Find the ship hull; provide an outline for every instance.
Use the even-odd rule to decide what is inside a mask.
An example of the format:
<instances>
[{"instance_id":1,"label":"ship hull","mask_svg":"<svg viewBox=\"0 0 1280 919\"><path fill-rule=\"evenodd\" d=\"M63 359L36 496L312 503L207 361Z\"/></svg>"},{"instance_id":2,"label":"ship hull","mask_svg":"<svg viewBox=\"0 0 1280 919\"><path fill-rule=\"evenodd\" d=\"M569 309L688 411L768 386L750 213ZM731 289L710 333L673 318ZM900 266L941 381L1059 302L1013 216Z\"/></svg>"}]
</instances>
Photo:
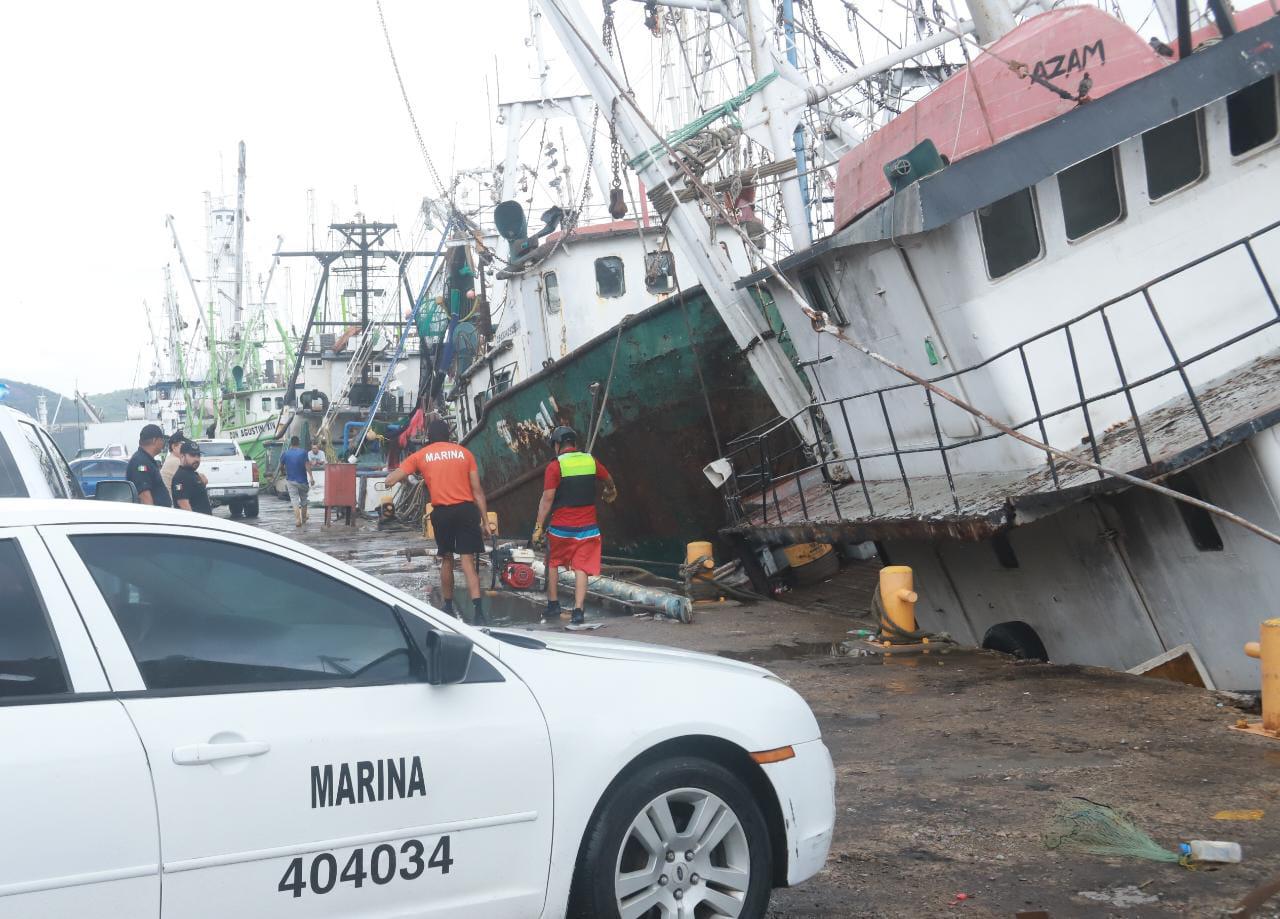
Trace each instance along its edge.
<instances>
[{"instance_id":1,"label":"ship hull","mask_svg":"<svg viewBox=\"0 0 1280 919\"><path fill-rule=\"evenodd\" d=\"M546 435L561 423L577 430L585 443L593 411L592 383L599 383L597 401L606 399L593 452L615 478L620 496L613 505L599 505L605 555L682 563L688 541L713 540L725 521L725 502L703 475L702 468L722 454L710 420L719 436L752 428L776 416L775 409L705 293L698 287L654 306L586 344L539 373L489 400L477 425L462 441L476 456L490 509L498 512L502 535L519 536L531 533L543 484L542 474L553 455Z\"/></svg>"}]
</instances>

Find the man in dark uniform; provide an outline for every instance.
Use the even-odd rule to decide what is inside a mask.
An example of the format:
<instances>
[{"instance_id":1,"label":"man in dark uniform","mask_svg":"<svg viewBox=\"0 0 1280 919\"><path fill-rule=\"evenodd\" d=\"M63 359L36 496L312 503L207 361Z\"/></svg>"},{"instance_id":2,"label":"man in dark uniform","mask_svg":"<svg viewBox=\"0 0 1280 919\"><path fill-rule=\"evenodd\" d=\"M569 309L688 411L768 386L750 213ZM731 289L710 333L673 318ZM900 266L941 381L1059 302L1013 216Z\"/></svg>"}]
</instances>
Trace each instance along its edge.
<instances>
[{"instance_id":1,"label":"man in dark uniform","mask_svg":"<svg viewBox=\"0 0 1280 919\"><path fill-rule=\"evenodd\" d=\"M166 438L161 428L155 424L147 424L141 430L139 436L139 448L130 459L126 475L127 479L134 484L139 502L145 504L166 507L172 507L169 493L164 484L156 459L166 448Z\"/></svg>"},{"instance_id":2,"label":"man in dark uniform","mask_svg":"<svg viewBox=\"0 0 1280 919\"><path fill-rule=\"evenodd\" d=\"M179 452L181 463L172 480L172 496L175 507L200 513L213 514L205 485L197 471L200 462L201 452L197 443L185 441L181 444Z\"/></svg>"}]
</instances>

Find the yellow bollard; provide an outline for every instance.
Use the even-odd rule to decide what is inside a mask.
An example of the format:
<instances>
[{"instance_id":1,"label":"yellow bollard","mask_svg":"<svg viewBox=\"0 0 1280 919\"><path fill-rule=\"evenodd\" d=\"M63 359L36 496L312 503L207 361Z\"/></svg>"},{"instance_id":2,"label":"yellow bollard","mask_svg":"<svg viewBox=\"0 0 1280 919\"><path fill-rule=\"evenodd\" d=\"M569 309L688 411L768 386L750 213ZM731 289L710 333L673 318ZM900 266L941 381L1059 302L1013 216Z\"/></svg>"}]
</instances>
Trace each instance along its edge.
<instances>
[{"instance_id":1,"label":"yellow bollard","mask_svg":"<svg viewBox=\"0 0 1280 919\"><path fill-rule=\"evenodd\" d=\"M916 632L916 622L914 607L919 595L913 590L913 570L908 566L886 566L880 570L879 584L880 596L886 619L903 632Z\"/></svg>"},{"instance_id":2,"label":"yellow bollard","mask_svg":"<svg viewBox=\"0 0 1280 919\"><path fill-rule=\"evenodd\" d=\"M1280 619L1274 618L1263 622L1261 626L1260 642L1247 642L1244 651L1249 656L1259 659L1261 663L1261 691L1262 711L1261 732L1271 735L1280 735Z\"/></svg>"},{"instance_id":3,"label":"yellow bollard","mask_svg":"<svg viewBox=\"0 0 1280 919\"><path fill-rule=\"evenodd\" d=\"M705 557L706 559L702 566L707 569L715 568L712 543L708 541L698 541L687 544L685 565L692 565L700 558Z\"/></svg>"}]
</instances>

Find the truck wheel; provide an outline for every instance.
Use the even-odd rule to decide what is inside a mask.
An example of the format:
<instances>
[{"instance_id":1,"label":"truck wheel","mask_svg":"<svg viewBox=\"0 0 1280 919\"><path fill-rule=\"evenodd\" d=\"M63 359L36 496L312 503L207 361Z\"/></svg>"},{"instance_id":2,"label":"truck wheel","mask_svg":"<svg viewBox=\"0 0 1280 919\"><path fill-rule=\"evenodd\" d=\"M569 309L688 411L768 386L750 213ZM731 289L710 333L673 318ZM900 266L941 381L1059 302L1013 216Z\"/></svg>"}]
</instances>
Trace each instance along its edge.
<instances>
[{"instance_id":1,"label":"truck wheel","mask_svg":"<svg viewBox=\"0 0 1280 919\"><path fill-rule=\"evenodd\" d=\"M646 766L642 772L615 786L594 817L581 847L571 895L570 916L602 919L646 915L652 910L667 916L731 916L740 919L760 919L766 912L772 885L772 856L766 820L749 790L737 776L717 763L696 757L676 757Z\"/></svg>"},{"instance_id":2,"label":"truck wheel","mask_svg":"<svg viewBox=\"0 0 1280 919\"><path fill-rule=\"evenodd\" d=\"M243 514L246 518L257 518L259 514L259 499L255 497L244 502L241 507Z\"/></svg>"},{"instance_id":3,"label":"truck wheel","mask_svg":"<svg viewBox=\"0 0 1280 919\"><path fill-rule=\"evenodd\" d=\"M241 517L243 510L241 503L237 501L233 501L228 504L229 511L231 519L237 519Z\"/></svg>"}]
</instances>

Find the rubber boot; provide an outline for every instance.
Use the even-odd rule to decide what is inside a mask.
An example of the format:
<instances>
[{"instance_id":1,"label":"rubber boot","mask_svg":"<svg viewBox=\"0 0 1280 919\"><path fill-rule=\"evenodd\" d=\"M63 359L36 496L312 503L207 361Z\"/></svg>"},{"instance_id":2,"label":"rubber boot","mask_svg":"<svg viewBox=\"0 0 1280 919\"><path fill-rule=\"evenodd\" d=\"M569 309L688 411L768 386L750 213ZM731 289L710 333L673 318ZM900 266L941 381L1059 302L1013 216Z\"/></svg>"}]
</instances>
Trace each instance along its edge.
<instances>
[{"instance_id":1,"label":"rubber boot","mask_svg":"<svg viewBox=\"0 0 1280 919\"><path fill-rule=\"evenodd\" d=\"M570 624L576 626L582 626L585 622L585 615L583 609L577 608L572 611L572 614Z\"/></svg>"},{"instance_id":2,"label":"rubber boot","mask_svg":"<svg viewBox=\"0 0 1280 919\"><path fill-rule=\"evenodd\" d=\"M453 601L451 598L443 599L441 610L447 615L456 617Z\"/></svg>"},{"instance_id":3,"label":"rubber boot","mask_svg":"<svg viewBox=\"0 0 1280 919\"><path fill-rule=\"evenodd\" d=\"M484 625L488 625L489 621L483 609L483 602L481 598L475 598L473 601L473 625L479 626Z\"/></svg>"},{"instance_id":4,"label":"rubber boot","mask_svg":"<svg viewBox=\"0 0 1280 919\"><path fill-rule=\"evenodd\" d=\"M555 600L550 600L547 605L541 619L541 623L545 623L559 620L561 609L559 602Z\"/></svg>"}]
</instances>

